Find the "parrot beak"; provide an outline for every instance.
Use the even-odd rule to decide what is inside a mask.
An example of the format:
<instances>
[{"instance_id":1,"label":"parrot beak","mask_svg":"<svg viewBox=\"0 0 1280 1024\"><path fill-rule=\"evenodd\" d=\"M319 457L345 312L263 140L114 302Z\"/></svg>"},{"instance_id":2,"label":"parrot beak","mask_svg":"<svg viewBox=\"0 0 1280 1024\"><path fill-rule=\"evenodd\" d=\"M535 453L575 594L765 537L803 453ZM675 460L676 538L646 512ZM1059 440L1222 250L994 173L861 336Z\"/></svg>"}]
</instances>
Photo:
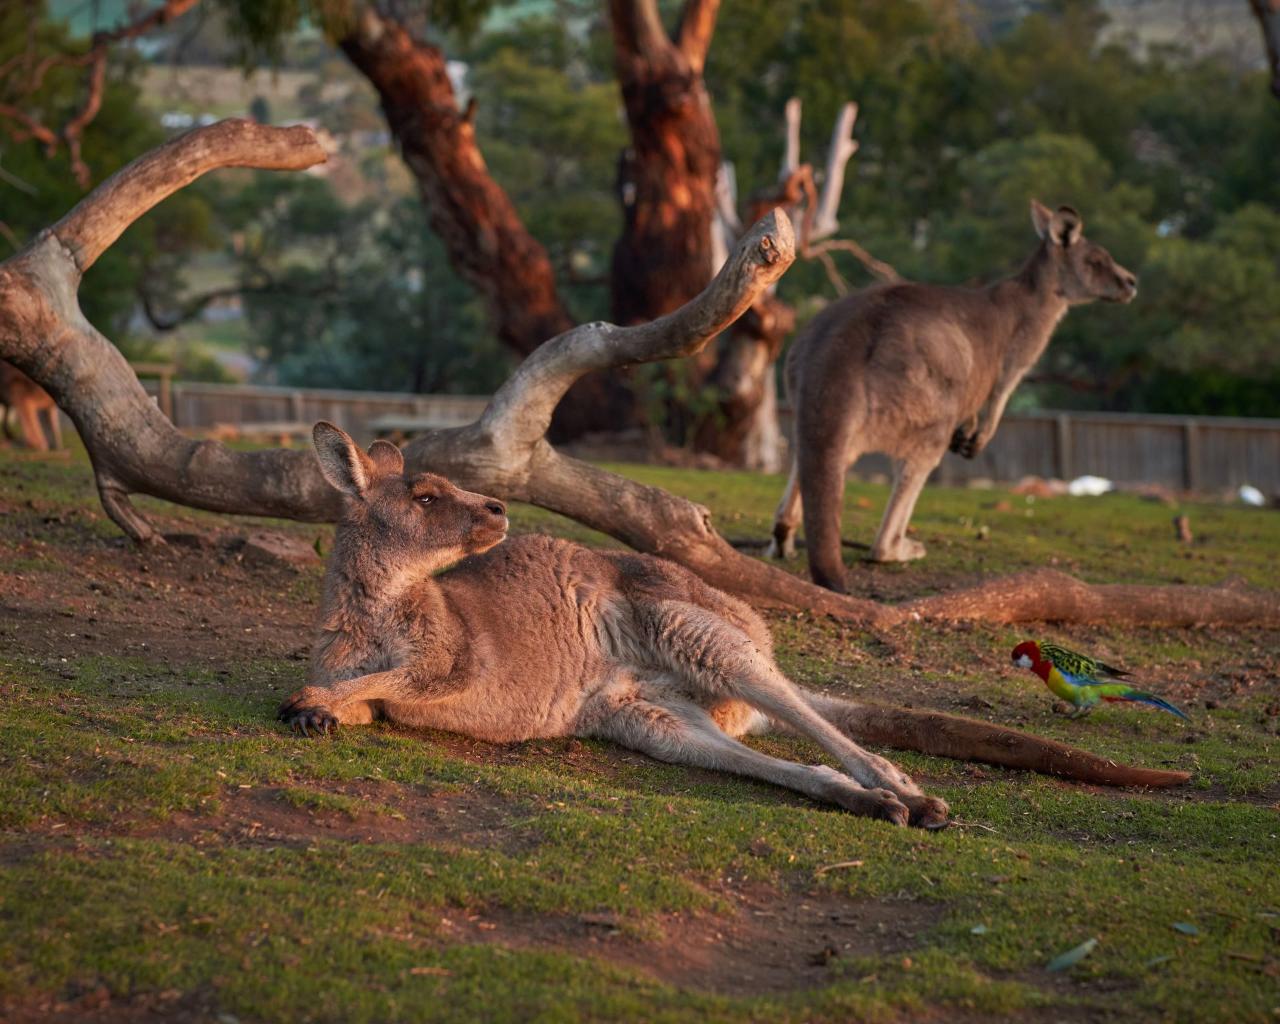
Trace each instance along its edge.
<instances>
[{"instance_id":1,"label":"parrot beak","mask_svg":"<svg viewBox=\"0 0 1280 1024\"><path fill-rule=\"evenodd\" d=\"M1032 659L1025 653L1018 656L1014 661L1016 667L1024 669L1028 669L1032 667Z\"/></svg>"}]
</instances>

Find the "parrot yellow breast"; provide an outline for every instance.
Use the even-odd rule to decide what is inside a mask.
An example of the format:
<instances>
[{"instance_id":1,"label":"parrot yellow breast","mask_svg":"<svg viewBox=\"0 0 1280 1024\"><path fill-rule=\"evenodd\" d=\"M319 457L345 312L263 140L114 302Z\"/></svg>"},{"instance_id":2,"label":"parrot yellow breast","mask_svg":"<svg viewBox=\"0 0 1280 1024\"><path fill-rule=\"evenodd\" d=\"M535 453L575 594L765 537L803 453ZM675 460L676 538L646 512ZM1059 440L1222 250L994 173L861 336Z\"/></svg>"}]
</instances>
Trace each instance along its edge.
<instances>
[{"instance_id":1,"label":"parrot yellow breast","mask_svg":"<svg viewBox=\"0 0 1280 1024\"><path fill-rule=\"evenodd\" d=\"M1050 668L1048 677L1045 681L1047 686L1054 694L1063 699L1074 703L1078 696L1078 688L1068 681L1061 673L1056 666Z\"/></svg>"}]
</instances>

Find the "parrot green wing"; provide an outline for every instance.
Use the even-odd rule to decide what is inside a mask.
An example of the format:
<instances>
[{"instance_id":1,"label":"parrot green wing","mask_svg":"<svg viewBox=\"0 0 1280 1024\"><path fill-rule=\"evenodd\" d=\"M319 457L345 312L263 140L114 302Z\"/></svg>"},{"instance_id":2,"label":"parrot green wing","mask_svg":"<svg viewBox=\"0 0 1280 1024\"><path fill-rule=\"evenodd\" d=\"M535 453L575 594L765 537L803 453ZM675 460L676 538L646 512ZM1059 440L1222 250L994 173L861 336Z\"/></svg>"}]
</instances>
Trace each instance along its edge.
<instances>
[{"instance_id":1,"label":"parrot green wing","mask_svg":"<svg viewBox=\"0 0 1280 1024\"><path fill-rule=\"evenodd\" d=\"M1042 656L1048 660L1065 676L1077 683L1087 683L1095 679L1100 666L1096 660L1087 656L1051 643L1040 643L1039 648Z\"/></svg>"}]
</instances>

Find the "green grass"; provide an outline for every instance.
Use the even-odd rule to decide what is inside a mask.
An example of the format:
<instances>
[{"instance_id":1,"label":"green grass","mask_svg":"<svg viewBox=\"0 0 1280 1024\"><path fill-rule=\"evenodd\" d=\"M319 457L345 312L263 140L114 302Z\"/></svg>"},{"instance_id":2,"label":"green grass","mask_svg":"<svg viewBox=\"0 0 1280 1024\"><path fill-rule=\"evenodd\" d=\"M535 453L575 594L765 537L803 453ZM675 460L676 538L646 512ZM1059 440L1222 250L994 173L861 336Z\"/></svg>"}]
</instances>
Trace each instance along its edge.
<instances>
[{"instance_id":1,"label":"green grass","mask_svg":"<svg viewBox=\"0 0 1280 1024\"><path fill-rule=\"evenodd\" d=\"M878 635L806 615L773 617L781 663L799 682L833 692L960 711L1078 744L1120 760L1194 770L1193 785L1172 793L1111 792L912 754L892 755L950 803L960 825L936 835L856 819L762 784L657 764L597 742L537 742L503 748L375 725L315 743L288 736L272 719L279 699L304 681L303 661L238 651L235 640L193 656L58 646L77 623L56 615L53 627L0 624L0 1018L105 989L113 1001L209 1019L353 1021L485 1020L812 1021L1006 1018L1265 1021L1280 1009L1280 850L1277 641L1275 632L1044 627L1033 631L1134 664L1181 690L1195 721L1117 707L1075 723L1053 714L1047 693L1004 664L1021 631L988 625L918 626ZM1173 542L1166 509L1124 497L1036 502L1032 518L984 509L1007 492L926 491L917 520L930 559L906 569L854 567L867 588L905 596L1052 559L1091 580L1204 581L1236 575L1270 586L1280 537L1275 515L1206 505L1189 511L1206 541L1189 561ZM843 955L793 990L761 993L674 981L662 965L686 928L740 928L744 901L830 903L846 913L922 908L924 918L904 949ZM22 584L0 607L58 606L79 587L83 558L126 566L130 557L96 507L84 459L31 460L0 453L0 492L7 530L0 538L0 587ZM729 535L764 536L778 480L626 466L627 473L704 501ZM885 489L855 484L849 497L848 536L870 536ZM580 939L582 916L611 915L630 959ZM230 526L228 520L144 502L171 530ZM821 936L762 925L760 944L796 944L798 965L821 946ZM607 542L536 509L515 509L516 525ZM304 569L277 591L293 608L315 603L317 572ZM762 738L760 749L812 763L823 754L800 739ZM1060 975L1044 970L1051 958L1093 937L1094 953ZM975 542L964 519L991 523L991 539ZM217 565L214 552L192 552L183 566ZM122 603L140 579L112 582Z\"/></svg>"}]
</instances>

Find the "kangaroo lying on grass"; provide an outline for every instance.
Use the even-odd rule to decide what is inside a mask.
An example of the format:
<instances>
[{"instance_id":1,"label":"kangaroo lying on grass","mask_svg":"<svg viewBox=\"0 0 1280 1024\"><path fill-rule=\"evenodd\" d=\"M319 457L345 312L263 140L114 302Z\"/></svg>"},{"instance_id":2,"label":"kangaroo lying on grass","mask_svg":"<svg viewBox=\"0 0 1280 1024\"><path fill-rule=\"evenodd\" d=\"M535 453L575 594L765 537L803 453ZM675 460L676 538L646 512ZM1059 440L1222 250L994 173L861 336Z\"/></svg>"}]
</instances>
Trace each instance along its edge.
<instances>
[{"instance_id":1,"label":"kangaroo lying on grass","mask_svg":"<svg viewBox=\"0 0 1280 1024\"><path fill-rule=\"evenodd\" d=\"M875 561L904 561L924 557L924 547L905 533L926 478L950 448L969 459L983 451L995 433L1010 394L1046 348L1052 332L1071 306L1099 299L1127 303L1136 295L1137 280L1101 247L1083 238L1081 217L1067 206L1054 213L1033 199L1030 213L1041 243L1018 274L980 289L901 282L870 288L833 303L814 319L792 346L786 362L786 384L795 412L793 459L789 482L776 512L770 555L791 557L802 505L810 571L814 582L842 594L846 588L839 540L845 472L864 452L885 452L894 458L894 486L870 555Z\"/></svg>"},{"instance_id":2,"label":"kangaroo lying on grass","mask_svg":"<svg viewBox=\"0 0 1280 1024\"><path fill-rule=\"evenodd\" d=\"M802 691L785 678L771 654L771 637L763 620L746 604L714 589L677 564L641 554L596 551L545 536L507 538L506 506L431 474L405 475L401 451L379 440L365 453L340 429L322 421L313 433L323 475L347 497L325 577L320 623L307 685L282 704L279 717L306 735L381 718L409 726L447 730L494 742L569 736L604 738L668 762L728 771L781 785L861 815L929 828L945 827L949 811L944 801L926 796L904 772L853 742L848 717L856 705ZM845 770L797 764L759 753L735 738L774 728L805 735L820 744Z\"/></svg>"}]
</instances>

